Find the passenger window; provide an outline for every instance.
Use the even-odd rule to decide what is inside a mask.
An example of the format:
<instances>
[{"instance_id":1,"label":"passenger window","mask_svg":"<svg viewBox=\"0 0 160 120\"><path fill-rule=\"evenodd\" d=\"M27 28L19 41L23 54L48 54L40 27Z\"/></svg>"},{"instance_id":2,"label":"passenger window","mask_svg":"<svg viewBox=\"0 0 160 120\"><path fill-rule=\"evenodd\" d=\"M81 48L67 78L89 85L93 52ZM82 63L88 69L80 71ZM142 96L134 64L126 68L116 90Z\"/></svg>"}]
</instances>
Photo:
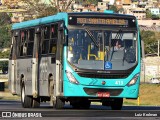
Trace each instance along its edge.
<instances>
[{"instance_id":1,"label":"passenger window","mask_svg":"<svg viewBox=\"0 0 160 120\"><path fill-rule=\"evenodd\" d=\"M34 29L30 29L28 32L28 40L27 51L27 55L30 55L28 56L33 55L33 51L34 41L35 30Z\"/></svg>"},{"instance_id":2,"label":"passenger window","mask_svg":"<svg viewBox=\"0 0 160 120\"><path fill-rule=\"evenodd\" d=\"M58 24L51 24L51 30L50 28L51 33L50 44L49 49L49 53L56 54L57 46L58 32Z\"/></svg>"},{"instance_id":3,"label":"passenger window","mask_svg":"<svg viewBox=\"0 0 160 120\"><path fill-rule=\"evenodd\" d=\"M42 46L42 54L48 54L49 42L49 40L44 40Z\"/></svg>"},{"instance_id":4,"label":"passenger window","mask_svg":"<svg viewBox=\"0 0 160 120\"><path fill-rule=\"evenodd\" d=\"M34 29L30 29L29 31L28 40L30 41L34 41L35 30Z\"/></svg>"},{"instance_id":5,"label":"passenger window","mask_svg":"<svg viewBox=\"0 0 160 120\"><path fill-rule=\"evenodd\" d=\"M42 41L42 54L49 54L47 53L52 54L56 54L57 45L58 33L58 24L52 24L50 25L44 26L43 29L44 32L43 33L44 39Z\"/></svg>"},{"instance_id":6,"label":"passenger window","mask_svg":"<svg viewBox=\"0 0 160 120\"><path fill-rule=\"evenodd\" d=\"M26 30L22 30L21 33L20 42L19 46L20 52L20 56L25 56L27 52L26 48L27 50L27 43L28 31Z\"/></svg>"},{"instance_id":7,"label":"passenger window","mask_svg":"<svg viewBox=\"0 0 160 120\"><path fill-rule=\"evenodd\" d=\"M50 37L50 26L48 25L49 26L45 26L44 29L44 39L49 39Z\"/></svg>"},{"instance_id":8,"label":"passenger window","mask_svg":"<svg viewBox=\"0 0 160 120\"><path fill-rule=\"evenodd\" d=\"M57 50L56 45L57 40L56 42L57 39L51 39L50 42L50 48L49 53L51 53L55 54L56 52L56 48Z\"/></svg>"},{"instance_id":9,"label":"passenger window","mask_svg":"<svg viewBox=\"0 0 160 120\"><path fill-rule=\"evenodd\" d=\"M29 42L28 44L27 51L27 55L33 55L33 45L34 43L33 42Z\"/></svg>"},{"instance_id":10,"label":"passenger window","mask_svg":"<svg viewBox=\"0 0 160 120\"><path fill-rule=\"evenodd\" d=\"M51 25L51 38L57 38L58 36L58 24L55 24Z\"/></svg>"}]
</instances>

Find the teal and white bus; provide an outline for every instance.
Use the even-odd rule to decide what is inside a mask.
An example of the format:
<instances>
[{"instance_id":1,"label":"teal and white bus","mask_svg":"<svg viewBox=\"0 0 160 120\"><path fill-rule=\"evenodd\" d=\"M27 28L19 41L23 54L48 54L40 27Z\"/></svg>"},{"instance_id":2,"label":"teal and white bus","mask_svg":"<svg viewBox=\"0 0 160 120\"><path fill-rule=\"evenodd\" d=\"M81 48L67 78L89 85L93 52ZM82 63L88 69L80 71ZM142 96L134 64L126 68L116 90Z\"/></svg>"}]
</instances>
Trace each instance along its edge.
<instances>
[{"instance_id":1,"label":"teal and white bus","mask_svg":"<svg viewBox=\"0 0 160 120\"><path fill-rule=\"evenodd\" d=\"M78 13L59 13L55 15L37 19L14 24L12 27L12 39L11 52L9 62L9 81L10 89L12 94L21 96L22 107L26 108L39 107L41 102L50 101L58 109L64 108L65 102L69 102L75 108L89 108L92 101L102 102L102 105L109 106L114 110L120 110L123 105L123 98L132 99L138 98L140 80L141 46L140 34L137 21L135 16L111 13L85 12L80 12Z\"/></svg>"}]
</instances>

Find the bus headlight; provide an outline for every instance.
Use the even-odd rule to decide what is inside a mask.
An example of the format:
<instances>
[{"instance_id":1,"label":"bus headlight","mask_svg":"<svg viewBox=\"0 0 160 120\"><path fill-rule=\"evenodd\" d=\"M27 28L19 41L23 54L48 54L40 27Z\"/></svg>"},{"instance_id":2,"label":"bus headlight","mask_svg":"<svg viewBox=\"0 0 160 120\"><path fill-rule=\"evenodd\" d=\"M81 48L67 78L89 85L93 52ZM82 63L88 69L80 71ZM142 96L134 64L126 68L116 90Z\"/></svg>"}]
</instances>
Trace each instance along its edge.
<instances>
[{"instance_id":1,"label":"bus headlight","mask_svg":"<svg viewBox=\"0 0 160 120\"><path fill-rule=\"evenodd\" d=\"M128 86L134 85L137 81L140 75L140 73L139 73L135 75L127 85Z\"/></svg>"},{"instance_id":2,"label":"bus headlight","mask_svg":"<svg viewBox=\"0 0 160 120\"><path fill-rule=\"evenodd\" d=\"M70 82L75 84L79 84L79 83L72 74L72 73L66 70L66 74Z\"/></svg>"}]
</instances>

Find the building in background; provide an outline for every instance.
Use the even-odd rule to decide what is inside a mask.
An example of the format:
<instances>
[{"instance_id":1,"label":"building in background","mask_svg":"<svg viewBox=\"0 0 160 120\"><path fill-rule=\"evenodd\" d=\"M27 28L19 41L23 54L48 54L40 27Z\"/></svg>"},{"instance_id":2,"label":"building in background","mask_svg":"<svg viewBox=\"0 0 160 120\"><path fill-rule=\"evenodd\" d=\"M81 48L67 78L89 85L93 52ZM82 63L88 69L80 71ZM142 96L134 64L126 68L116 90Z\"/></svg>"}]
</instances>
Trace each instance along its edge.
<instances>
[{"instance_id":1,"label":"building in background","mask_svg":"<svg viewBox=\"0 0 160 120\"><path fill-rule=\"evenodd\" d=\"M135 8L137 9L132 9L130 10L130 14L135 16L138 20L142 20L146 18L146 14L145 9L141 8Z\"/></svg>"},{"instance_id":2,"label":"building in background","mask_svg":"<svg viewBox=\"0 0 160 120\"><path fill-rule=\"evenodd\" d=\"M109 3L110 2L103 1L105 2L98 2L98 6L97 7L98 11L103 11L107 9L108 9L109 5L108 7Z\"/></svg>"},{"instance_id":3,"label":"building in background","mask_svg":"<svg viewBox=\"0 0 160 120\"><path fill-rule=\"evenodd\" d=\"M83 4L83 2L73 0L70 6L67 10L70 12L87 12L89 11L98 12L96 11L101 12L107 9L109 9L108 7L112 4L116 5L117 8L121 14L128 14L136 16L137 19L140 20L145 20L146 16L146 11L147 9L151 11L151 13L156 15L160 15L160 0L145 0L147 1L139 0L103 0L96 5L92 4ZM11 13L12 15L12 22L19 22L23 21L26 18L31 18L31 14L30 16L25 10L26 5L24 3L20 3L19 0L0 0L0 12L4 12ZM70 0L59 0L59 7L62 9L64 3L66 4L70 2ZM55 2L53 4L51 5L56 4L55 1L54 0L42 0L42 3L50 4L52 3L50 1ZM160 24L156 22L155 24L158 25ZM140 22L142 23L144 22Z\"/></svg>"},{"instance_id":4,"label":"building in background","mask_svg":"<svg viewBox=\"0 0 160 120\"><path fill-rule=\"evenodd\" d=\"M160 8L150 8L151 13L154 15L160 15Z\"/></svg>"}]
</instances>

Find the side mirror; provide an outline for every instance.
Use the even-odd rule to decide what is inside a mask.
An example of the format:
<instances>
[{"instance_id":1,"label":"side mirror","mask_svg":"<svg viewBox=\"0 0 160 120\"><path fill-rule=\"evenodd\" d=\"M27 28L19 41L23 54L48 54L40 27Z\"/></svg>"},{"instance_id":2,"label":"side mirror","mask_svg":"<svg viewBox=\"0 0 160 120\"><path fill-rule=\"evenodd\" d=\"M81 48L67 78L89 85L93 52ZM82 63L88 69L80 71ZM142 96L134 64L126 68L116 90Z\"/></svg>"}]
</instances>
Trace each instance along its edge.
<instances>
[{"instance_id":1,"label":"side mirror","mask_svg":"<svg viewBox=\"0 0 160 120\"><path fill-rule=\"evenodd\" d=\"M13 34L14 37L18 37L20 32L18 31L14 31Z\"/></svg>"},{"instance_id":2,"label":"side mirror","mask_svg":"<svg viewBox=\"0 0 160 120\"><path fill-rule=\"evenodd\" d=\"M64 29L64 25L65 27L64 21L60 21L58 24L58 29L59 31L63 31Z\"/></svg>"},{"instance_id":3,"label":"side mirror","mask_svg":"<svg viewBox=\"0 0 160 120\"><path fill-rule=\"evenodd\" d=\"M64 21L60 21L58 24L58 30L60 34L61 42L61 44L66 44L65 31L65 25Z\"/></svg>"},{"instance_id":4,"label":"side mirror","mask_svg":"<svg viewBox=\"0 0 160 120\"><path fill-rule=\"evenodd\" d=\"M35 30L36 35L37 34L41 32L41 31L40 27L36 27Z\"/></svg>"}]
</instances>

